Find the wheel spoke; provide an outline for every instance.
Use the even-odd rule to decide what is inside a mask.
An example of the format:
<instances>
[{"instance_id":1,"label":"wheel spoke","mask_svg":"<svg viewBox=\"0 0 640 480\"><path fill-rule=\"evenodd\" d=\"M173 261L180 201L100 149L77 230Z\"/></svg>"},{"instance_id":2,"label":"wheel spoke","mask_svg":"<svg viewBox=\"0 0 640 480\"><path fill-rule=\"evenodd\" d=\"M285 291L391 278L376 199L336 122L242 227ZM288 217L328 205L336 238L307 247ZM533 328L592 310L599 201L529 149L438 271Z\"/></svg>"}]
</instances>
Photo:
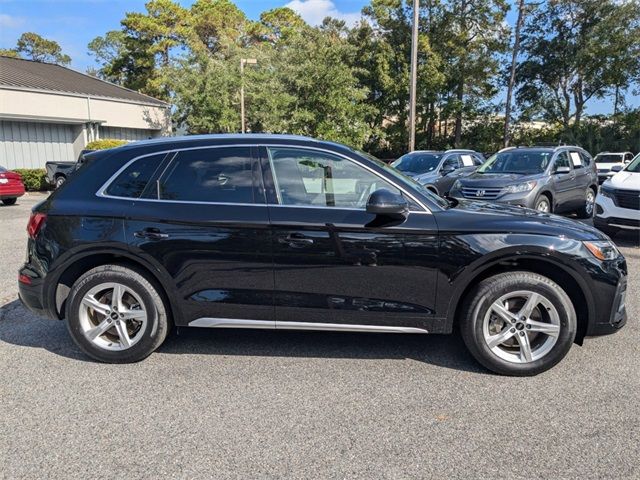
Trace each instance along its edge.
<instances>
[{"instance_id":1,"label":"wheel spoke","mask_svg":"<svg viewBox=\"0 0 640 480\"><path fill-rule=\"evenodd\" d=\"M535 332L539 332L550 336L557 337L560 331L560 326L549 323L541 322L532 320L528 320L526 323L530 331Z\"/></svg>"},{"instance_id":2,"label":"wheel spoke","mask_svg":"<svg viewBox=\"0 0 640 480\"><path fill-rule=\"evenodd\" d=\"M518 314L519 317L529 318L533 310L540 302L540 295L532 291L531 294L528 298Z\"/></svg>"},{"instance_id":3,"label":"wheel spoke","mask_svg":"<svg viewBox=\"0 0 640 480\"><path fill-rule=\"evenodd\" d=\"M103 334L112 327L112 325L109 320L110 319L106 319L101 322L95 327L91 329L86 332L86 336L92 341L98 337Z\"/></svg>"},{"instance_id":4,"label":"wheel spoke","mask_svg":"<svg viewBox=\"0 0 640 480\"><path fill-rule=\"evenodd\" d=\"M117 284L113 287L112 298L112 308L119 310L123 310L122 298L125 292L125 290L121 284Z\"/></svg>"},{"instance_id":5,"label":"wheel spoke","mask_svg":"<svg viewBox=\"0 0 640 480\"><path fill-rule=\"evenodd\" d=\"M531 345L529 341L529 338L527 334L522 331L523 335L517 335L517 339L520 347L520 357L522 361L528 362L532 362L532 352Z\"/></svg>"},{"instance_id":6,"label":"wheel spoke","mask_svg":"<svg viewBox=\"0 0 640 480\"><path fill-rule=\"evenodd\" d=\"M514 314L508 311L500 302L496 301L491 306L491 310L506 322L511 323L515 318Z\"/></svg>"},{"instance_id":7,"label":"wheel spoke","mask_svg":"<svg viewBox=\"0 0 640 480\"><path fill-rule=\"evenodd\" d=\"M128 320L128 319L143 320L146 318L146 311L144 310L123 310L119 312L124 315L123 319Z\"/></svg>"},{"instance_id":8,"label":"wheel spoke","mask_svg":"<svg viewBox=\"0 0 640 480\"><path fill-rule=\"evenodd\" d=\"M115 322L116 329L121 343L123 347L127 348L131 345L131 341L126 327L126 323L122 321L117 321L119 322Z\"/></svg>"},{"instance_id":9,"label":"wheel spoke","mask_svg":"<svg viewBox=\"0 0 640 480\"><path fill-rule=\"evenodd\" d=\"M486 340L487 344L490 348L494 348L510 339L516 333L513 333L511 328L507 326L504 330L499 333L495 335L489 336Z\"/></svg>"},{"instance_id":10,"label":"wheel spoke","mask_svg":"<svg viewBox=\"0 0 640 480\"><path fill-rule=\"evenodd\" d=\"M100 314L104 316L108 315L110 311L109 305L104 304L100 302L92 295L86 295L82 300L82 304L89 308L93 309L95 312Z\"/></svg>"}]
</instances>

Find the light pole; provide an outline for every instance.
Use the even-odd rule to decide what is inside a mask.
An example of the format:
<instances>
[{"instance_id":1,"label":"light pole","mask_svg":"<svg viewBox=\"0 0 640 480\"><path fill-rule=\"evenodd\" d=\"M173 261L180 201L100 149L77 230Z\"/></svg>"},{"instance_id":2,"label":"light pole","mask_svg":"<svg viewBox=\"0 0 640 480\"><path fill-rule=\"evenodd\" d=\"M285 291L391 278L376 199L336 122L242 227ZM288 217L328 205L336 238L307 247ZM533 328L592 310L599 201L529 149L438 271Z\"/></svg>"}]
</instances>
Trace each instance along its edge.
<instances>
[{"instance_id":1,"label":"light pole","mask_svg":"<svg viewBox=\"0 0 640 480\"><path fill-rule=\"evenodd\" d=\"M417 61L418 39L419 7L419 0L413 0L413 24L412 33L411 56L410 90L410 101L409 124L409 152L413 151L415 148L415 136L416 114L416 100L417 78Z\"/></svg>"},{"instance_id":2,"label":"light pole","mask_svg":"<svg viewBox=\"0 0 640 480\"><path fill-rule=\"evenodd\" d=\"M240 68L241 80L240 93L241 115L241 133L245 133L246 129L245 122L245 112L244 89L244 65L257 65L257 59L253 58L240 58Z\"/></svg>"}]
</instances>

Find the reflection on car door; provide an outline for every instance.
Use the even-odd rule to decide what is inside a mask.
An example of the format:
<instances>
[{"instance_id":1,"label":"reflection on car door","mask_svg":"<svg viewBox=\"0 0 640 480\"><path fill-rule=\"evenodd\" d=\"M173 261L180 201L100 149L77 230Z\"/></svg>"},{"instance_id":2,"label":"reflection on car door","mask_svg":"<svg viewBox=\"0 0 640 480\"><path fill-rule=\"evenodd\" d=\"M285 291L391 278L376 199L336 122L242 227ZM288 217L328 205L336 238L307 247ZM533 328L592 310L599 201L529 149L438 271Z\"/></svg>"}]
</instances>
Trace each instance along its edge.
<instances>
[{"instance_id":1,"label":"reflection on car door","mask_svg":"<svg viewBox=\"0 0 640 480\"><path fill-rule=\"evenodd\" d=\"M185 323L196 321L195 326L208 326L206 322L248 319L274 323L273 298L273 273L268 233L268 216L259 166L252 152L255 147L239 146L221 146L178 151L144 194L144 198L136 201L125 222L128 242L137 254L163 266L173 280Z\"/></svg>"},{"instance_id":2,"label":"reflection on car door","mask_svg":"<svg viewBox=\"0 0 640 480\"><path fill-rule=\"evenodd\" d=\"M459 154L451 154L442 162L441 175L435 183L439 193L442 196L447 196L454 183L464 172L466 169L462 165L461 159ZM453 168L453 171L445 175L445 170Z\"/></svg>"},{"instance_id":3,"label":"reflection on car door","mask_svg":"<svg viewBox=\"0 0 640 480\"><path fill-rule=\"evenodd\" d=\"M305 148L269 147L261 150L273 237L275 273L275 296L277 325L286 328L309 328L311 324L327 324L329 329L362 329L366 325L430 329L433 325L436 287L437 233L434 217L412 201L413 211L405 222L392 224L376 222L376 217L365 211L366 200L373 191L383 187L398 192L397 188L376 174L347 158L325 151Z\"/></svg>"}]
</instances>

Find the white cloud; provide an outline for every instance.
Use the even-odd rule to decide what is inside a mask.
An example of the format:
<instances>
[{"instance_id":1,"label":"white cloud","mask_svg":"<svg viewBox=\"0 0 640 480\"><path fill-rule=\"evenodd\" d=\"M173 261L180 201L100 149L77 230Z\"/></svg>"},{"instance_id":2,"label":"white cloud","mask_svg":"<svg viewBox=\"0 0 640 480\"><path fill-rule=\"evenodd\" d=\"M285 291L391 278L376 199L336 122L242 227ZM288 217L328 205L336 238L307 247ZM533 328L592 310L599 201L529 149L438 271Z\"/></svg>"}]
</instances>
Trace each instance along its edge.
<instances>
[{"instance_id":1,"label":"white cloud","mask_svg":"<svg viewBox=\"0 0 640 480\"><path fill-rule=\"evenodd\" d=\"M312 25L317 25L321 24L324 18L328 16L343 20L350 26L354 25L361 17L360 12L352 12L348 13L339 11L332 0L293 0L284 5L295 11L307 22Z\"/></svg>"},{"instance_id":2,"label":"white cloud","mask_svg":"<svg viewBox=\"0 0 640 480\"><path fill-rule=\"evenodd\" d=\"M21 26L25 23L24 19L20 17L15 17L10 15L4 14L0 14L0 28L17 28Z\"/></svg>"}]
</instances>

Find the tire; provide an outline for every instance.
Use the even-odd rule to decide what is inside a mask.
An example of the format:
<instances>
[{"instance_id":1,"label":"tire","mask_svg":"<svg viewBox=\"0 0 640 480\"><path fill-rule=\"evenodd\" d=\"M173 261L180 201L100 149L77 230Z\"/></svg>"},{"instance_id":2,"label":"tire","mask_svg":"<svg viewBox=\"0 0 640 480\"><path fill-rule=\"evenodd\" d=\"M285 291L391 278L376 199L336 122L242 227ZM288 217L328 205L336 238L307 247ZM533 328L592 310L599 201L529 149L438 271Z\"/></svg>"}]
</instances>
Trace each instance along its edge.
<instances>
[{"instance_id":1,"label":"tire","mask_svg":"<svg viewBox=\"0 0 640 480\"><path fill-rule=\"evenodd\" d=\"M585 202L583 206L577 211L578 218L585 219L592 218L594 214L595 208L595 204L596 192L590 186L585 193Z\"/></svg>"},{"instance_id":2,"label":"tire","mask_svg":"<svg viewBox=\"0 0 640 480\"><path fill-rule=\"evenodd\" d=\"M170 323L165 304L160 294L160 289L142 273L130 268L118 265L105 265L92 269L84 274L74 283L67 301L66 316L67 327L74 341L87 355L96 360L108 363L130 363L139 361L145 358L158 348L166 338ZM114 302L115 293L120 291L121 302ZM125 326L127 333L122 333Z\"/></svg>"},{"instance_id":3,"label":"tire","mask_svg":"<svg viewBox=\"0 0 640 480\"><path fill-rule=\"evenodd\" d=\"M3 199L2 202L3 204L8 206L16 204L17 200L17 198L5 198L7 199Z\"/></svg>"},{"instance_id":4,"label":"tire","mask_svg":"<svg viewBox=\"0 0 640 480\"><path fill-rule=\"evenodd\" d=\"M551 202L548 196L542 194L537 197L534 205L534 209L540 212L547 213L553 213L553 208Z\"/></svg>"},{"instance_id":5,"label":"tire","mask_svg":"<svg viewBox=\"0 0 640 480\"><path fill-rule=\"evenodd\" d=\"M62 175L55 177L55 187L56 189L61 187L66 181L66 177Z\"/></svg>"},{"instance_id":6,"label":"tire","mask_svg":"<svg viewBox=\"0 0 640 480\"><path fill-rule=\"evenodd\" d=\"M532 272L520 271L499 274L481 281L465 299L460 317L460 330L465 344L476 360L488 369L498 374L514 376L533 376L550 369L563 359L570 349L576 335L577 323L575 310L571 301L562 288L547 277ZM536 303L524 322L513 313L521 312L527 302L527 298ZM509 323L493 309L496 304L502 305L509 318ZM523 344L529 345L529 355L527 359Z\"/></svg>"}]
</instances>

